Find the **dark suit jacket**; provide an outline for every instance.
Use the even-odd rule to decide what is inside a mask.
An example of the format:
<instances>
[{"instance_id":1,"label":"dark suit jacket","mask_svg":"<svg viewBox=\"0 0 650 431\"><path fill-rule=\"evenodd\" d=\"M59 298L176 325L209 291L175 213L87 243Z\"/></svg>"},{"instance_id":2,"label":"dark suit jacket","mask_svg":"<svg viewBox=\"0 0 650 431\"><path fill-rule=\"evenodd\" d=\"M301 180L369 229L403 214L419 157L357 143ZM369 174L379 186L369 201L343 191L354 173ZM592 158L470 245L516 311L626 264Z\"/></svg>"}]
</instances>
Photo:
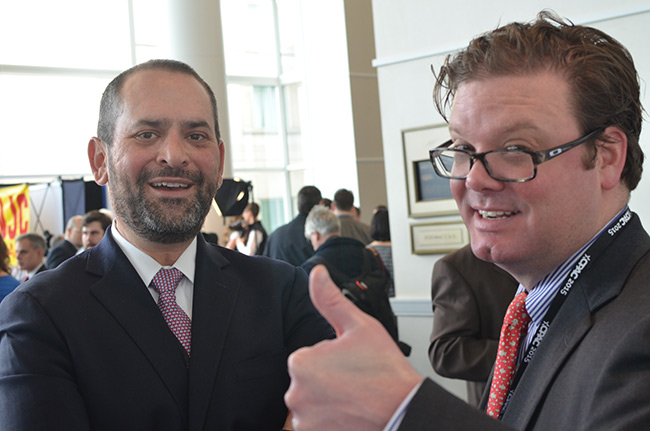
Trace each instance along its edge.
<instances>
[{"instance_id":1,"label":"dark suit jacket","mask_svg":"<svg viewBox=\"0 0 650 431\"><path fill-rule=\"evenodd\" d=\"M317 258L325 259L331 267L335 268L346 276L350 278L356 277L360 275L363 269L364 261L364 256L366 252L366 248L363 243L353 238L338 236L332 236L323 243L315 252L313 256L300 266L309 274L314 267L321 262ZM371 259L371 269L374 270L380 268L377 259ZM347 280L333 280L340 284Z\"/></svg>"},{"instance_id":2,"label":"dark suit jacket","mask_svg":"<svg viewBox=\"0 0 650 431\"><path fill-rule=\"evenodd\" d=\"M475 257L469 245L438 260L433 267L431 294L434 316L429 355L433 367L438 374L445 377L467 380L468 402L478 408L486 382L490 375L496 356L501 327L508 306L513 298L519 284L507 273L493 264L481 260Z\"/></svg>"},{"instance_id":3,"label":"dark suit jacket","mask_svg":"<svg viewBox=\"0 0 650 431\"><path fill-rule=\"evenodd\" d=\"M464 431L510 429L544 431L584 430L593 431L650 430L650 239L635 214L626 229L619 234L611 245L592 261L590 268L583 272L549 329L545 338L521 379L501 422L494 421L446 392L430 380L425 382L412 401L399 429L403 431L451 430Z\"/></svg>"},{"instance_id":4,"label":"dark suit jacket","mask_svg":"<svg viewBox=\"0 0 650 431\"><path fill-rule=\"evenodd\" d=\"M34 275L38 274L47 270L48 269L45 264L41 264L38 269Z\"/></svg>"},{"instance_id":5,"label":"dark suit jacket","mask_svg":"<svg viewBox=\"0 0 650 431\"><path fill-rule=\"evenodd\" d=\"M55 268L59 265L64 261L74 256L77 252L77 248L68 240L65 239L51 249L49 250L45 266L49 269Z\"/></svg>"},{"instance_id":6,"label":"dark suit jacket","mask_svg":"<svg viewBox=\"0 0 650 431\"><path fill-rule=\"evenodd\" d=\"M307 259L313 255L314 251L311 245L305 237L304 228L307 215L301 213L290 222L278 228L268 237L264 250L263 255L288 262L295 266L299 266L304 263Z\"/></svg>"},{"instance_id":7,"label":"dark suit jacket","mask_svg":"<svg viewBox=\"0 0 650 431\"><path fill-rule=\"evenodd\" d=\"M30 280L4 300L0 309L0 430L35 430L243 430L280 429L287 413L283 398L289 383L286 360L290 352L333 335L330 327L314 309L308 296L306 276L303 271L284 263L261 257L251 257L207 243L199 235L194 284L192 327L192 358L186 366L187 357L178 341L169 329L148 290L111 235L107 234L99 245Z\"/></svg>"}]
</instances>

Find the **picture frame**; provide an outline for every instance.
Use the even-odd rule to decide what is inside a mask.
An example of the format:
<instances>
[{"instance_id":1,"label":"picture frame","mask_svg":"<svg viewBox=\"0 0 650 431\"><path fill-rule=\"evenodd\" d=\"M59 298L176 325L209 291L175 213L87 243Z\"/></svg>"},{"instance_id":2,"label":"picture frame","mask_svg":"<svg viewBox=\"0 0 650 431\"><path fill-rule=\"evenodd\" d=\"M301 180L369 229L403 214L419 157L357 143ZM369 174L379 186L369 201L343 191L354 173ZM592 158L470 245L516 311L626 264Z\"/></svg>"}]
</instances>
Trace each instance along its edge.
<instances>
[{"instance_id":1,"label":"picture frame","mask_svg":"<svg viewBox=\"0 0 650 431\"><path fill-rule=\"evenodd\" d=\"M429 159L429 150L447 141L450 137L446 123L419 128L403 130L402 135L406 177L408 204L408 216L415 218L443 215L458 214L458 210L449 188L449 180L438 176L434 171Z\"/></svg>"},{"instance_id":2,"label":"picture frame","mask_svg":"<svg viewBox=\"0 0 650 431\"><path fill-rule=\"evenodd\" d=\"M411 233L412 254L439 254L451 252L469 244L469 232L462 221L448 221L444 222L436 222L421 224L414 224L410 225Z\"/></svg>"}]
</instances>

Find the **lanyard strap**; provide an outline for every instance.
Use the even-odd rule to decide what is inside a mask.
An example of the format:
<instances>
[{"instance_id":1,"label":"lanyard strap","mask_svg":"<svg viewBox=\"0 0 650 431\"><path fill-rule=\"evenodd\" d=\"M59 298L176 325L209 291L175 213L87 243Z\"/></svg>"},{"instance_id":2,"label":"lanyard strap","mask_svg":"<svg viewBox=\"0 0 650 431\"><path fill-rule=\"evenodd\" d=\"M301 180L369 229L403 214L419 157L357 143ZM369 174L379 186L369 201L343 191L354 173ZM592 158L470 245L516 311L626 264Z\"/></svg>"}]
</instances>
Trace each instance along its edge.
<instances>
[{"instance_id":1,"label":"lanyard strap","mask_svg":"<svg viewBox=\"0 0 650 431\"><path fill-rule=\"evenodd\" d=\"M526 369L542 342L553 320L554 320L578 279L596 257L612 243L615 237L619 234L628 226L631 221L636 220L638 216L632 213L629 208L617 219L614 219L601 233L597 239L584 251L561 285L533 338L529 345L513 379L510 389L500 414L499 419L503 416L509 401Z\"/></svg>"}]
</instances>

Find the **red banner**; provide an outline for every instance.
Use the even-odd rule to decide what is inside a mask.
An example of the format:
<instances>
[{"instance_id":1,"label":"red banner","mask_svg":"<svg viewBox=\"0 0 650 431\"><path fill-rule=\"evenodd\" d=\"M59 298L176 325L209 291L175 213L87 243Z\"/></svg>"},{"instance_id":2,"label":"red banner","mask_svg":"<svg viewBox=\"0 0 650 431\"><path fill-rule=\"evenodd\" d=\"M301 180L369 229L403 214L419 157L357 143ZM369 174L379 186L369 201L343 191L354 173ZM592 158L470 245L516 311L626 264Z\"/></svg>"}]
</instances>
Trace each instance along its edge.
<instances>
[{"instance_id":1,"label":"red banner","mask_svg":"<svg viewBox=\"0 0 650 431\"><path fill-rule=\"evenodd\" d=\"M27 184L22 185L0 188L0 232L9 249L9 254L12 265L16 265L15 254L15 239L20 235L30 232L30 207L29 188Z\"/></svg>"}]
</instances>

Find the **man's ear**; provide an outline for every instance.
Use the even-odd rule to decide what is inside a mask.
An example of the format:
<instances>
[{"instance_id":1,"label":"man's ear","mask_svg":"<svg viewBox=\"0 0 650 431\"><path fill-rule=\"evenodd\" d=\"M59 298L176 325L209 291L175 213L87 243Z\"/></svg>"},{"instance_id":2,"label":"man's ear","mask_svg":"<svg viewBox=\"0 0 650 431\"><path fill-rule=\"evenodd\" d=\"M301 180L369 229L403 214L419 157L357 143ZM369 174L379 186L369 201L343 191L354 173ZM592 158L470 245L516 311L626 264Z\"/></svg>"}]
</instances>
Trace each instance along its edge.
<instances>
[{"instance_id":1,"label":"man's ear","mask_svg":"<svg viewBox=\"0 0 650 431\"><path fill-rule=\"evenodd\" d=\"M94 137L90 139L88 146L88 155L91 168L96 183L101 186L108 184L108 150L105 143L98 138Z\"/></svg>"},{"instance_id":2,"label":"man's ear","mask_svg":"<svg viewBox=\"0 0 650 431\"><path fill-rule=\"evenodd\" d=\"M225 154L225 147L224 143L220 138L218 144L219 152L219 156L220 158L219 163L218 184L218 188L220 188L222 183L225 159L224 160Z\"/></svg>"},{"instance_id":3,"label":"man's ear","mask_svg":"<svg viewBox=\"0 0 650 431\"><path fill-rule=\"evenodd\" d=\"M597 143L597 149L596 168L599 172L601 180L601 184L604 189L610 190L616 187L621 181L621 175L626 161L627 151L627 136L618 126L610 126L604 131L605 141L600 139Z\"/></svg>"}]
</instances>

